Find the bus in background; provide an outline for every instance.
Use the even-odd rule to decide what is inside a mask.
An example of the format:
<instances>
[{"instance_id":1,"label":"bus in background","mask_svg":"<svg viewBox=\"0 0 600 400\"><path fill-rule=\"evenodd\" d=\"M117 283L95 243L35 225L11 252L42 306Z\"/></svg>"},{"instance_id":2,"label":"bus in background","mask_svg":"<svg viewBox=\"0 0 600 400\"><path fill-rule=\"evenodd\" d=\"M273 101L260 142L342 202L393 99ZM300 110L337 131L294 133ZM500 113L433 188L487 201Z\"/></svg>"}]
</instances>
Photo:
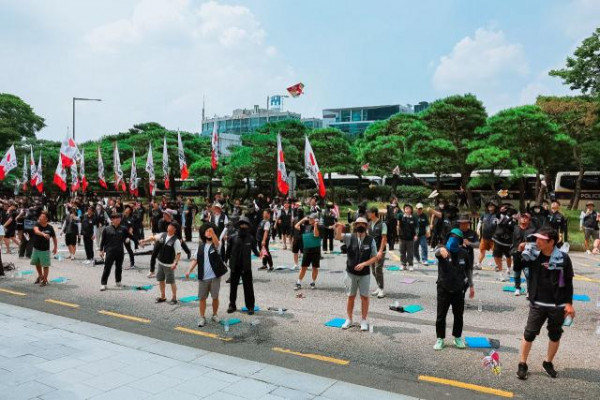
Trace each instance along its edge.
<instances>
[{"instance_id":1,"label":"bus in background","mask_svg":"<svg viewBox=\"0 0 600 400\"><path fill-rule=\"evenodd\" d=\"M589 200L596 201L600 201L600 171L586 171L584 174L581 184L581 192L576 207L582 210L585 206L585 202ZM563 203L570 201L574 194L577 180L580 172L574 171L568 171L566 172L558 172L556 176L554 191L555 198Z\"/></svg>"}]
</instances>

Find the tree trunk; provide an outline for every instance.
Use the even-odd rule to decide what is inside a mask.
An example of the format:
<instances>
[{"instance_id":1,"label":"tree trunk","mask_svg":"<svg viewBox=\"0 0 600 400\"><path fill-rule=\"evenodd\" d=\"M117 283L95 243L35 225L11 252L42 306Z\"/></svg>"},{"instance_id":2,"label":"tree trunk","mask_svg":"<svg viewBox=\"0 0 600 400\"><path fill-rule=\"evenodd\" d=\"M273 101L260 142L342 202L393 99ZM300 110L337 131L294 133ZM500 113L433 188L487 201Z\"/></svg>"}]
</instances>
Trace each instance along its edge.
<instances>
[{"instance_id":1,"label":"tree trunk","mask_svg":"<svg viewBox=\"0 0 600 400\"><path fill-rule=\"evenodd\" d=\"M581 195L581 185L583 178L585 170L583 166L583 165L580 164L579 169L579 173L576 182L575 190L568 209L572 210L577 208L578 202Z\"/></svg>"},{"instance_id":2,"label":"tree trunk","mask_svg":"<svg viewBox=\"0 0 600 400\"><path fill-rule=\"evenodd\" d=\"M525 181L524 177L520 177L522 178L519 178L519 210L522 212L526 211L525 210Z\"/></svg>"},{"instance_id":3,"label":"tree trunk","mask_svg":"<svg viewBox=\"0 0 600 400\"><path fill-rule=\"evenodd\" d=\"M542 184L540 177L539 170L536 174L536 193L537 191L536 202L537 204L541 204L544 199L544 196L546 192L547 188L547 183L546 181L546 185ZM545 173L544 175L544 181L545 179Z\"/></svg>"},{"instance_id":4,"label":"tree trunk","mask_svg":"<svg viewBox=\"0 0 600 400\"><path fill-rule=\"evenodd\" d=\"M362 174L359 174L358 177L357 192L357 196L360 203L362 200Z\"/></svg>"},{"instance_id":5,"label":"tree trunk","mask_svg":"<svg viewBox=\"0 0 600 400\"><path fill-rule=\"evenodd\" d=\"M437 190L439 192L441 189L441 174L438 172L435 173L436 181L436 185L435 190Z\"/></svg>"},{"instance_id":6,"label":"tree trunk","mask_svg":"<svg viewBox=\"0 0 600 400\"><path fill-rule=\"evenodd\" d=\"M251 187L250 180L250 176L246 177L246 188L245 192L243 196L243 200L245 201L249 196Z\"/></svg>"},{"instance_id":7,"label":"tree trunk","mask_svg":"<svg viewBox=\"0 0 600 400\"><path fill-rule=\"evenodd\" d=\"M462 172L461 175L461 183L464 190L465 190L467 203L468 208L472 211L476 211L475 204L473 197L471 188L468 187L469 177L466 172Z\"/></svg>"},{"instance_id":8,"label":"tree trunk","mask_svg":"<svg viewBox=\"0 0 600 400\"><path fill-rule=\"evenodd\" d=\"M332 173L330 172L329 171L327 175L328 177L328 187L331 188L331 201L335 203L335 189L333 184L332 186L332 176L331 178Z\"/></svg>"}]
</instances>

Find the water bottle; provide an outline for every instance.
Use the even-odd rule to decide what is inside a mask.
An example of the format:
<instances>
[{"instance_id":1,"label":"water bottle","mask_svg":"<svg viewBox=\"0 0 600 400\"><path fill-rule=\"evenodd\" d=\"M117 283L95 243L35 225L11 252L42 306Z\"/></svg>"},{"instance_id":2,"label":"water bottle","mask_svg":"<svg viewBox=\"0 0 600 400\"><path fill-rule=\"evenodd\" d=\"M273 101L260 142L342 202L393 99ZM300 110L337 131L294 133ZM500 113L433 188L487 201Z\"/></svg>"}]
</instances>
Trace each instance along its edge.
<instances>
[{"instance_id":1,"label":"water bottle","mask_svg":"<svg viewBox=\"0 0 600 400\"><path fill-rule=\"evenodd\" d=\"M482 306L482 302L480 298L478 301L478 306L477 310L478 312L482 312L483 308Z\"/></svg>"},{"instance_id":2,"label":"water bottle","mask_svg":"<svg viewBox=\"0 0 600 400\"><path fill-rule=\"evenodd\" d=\"M283 308L281 307L278 308L278 313L280 316L283 315L284 311L283 313Z\"/></svg>"},{"instance_id":3,"label":"water bottle","mask_svg":"<svg viewBox=\"0 0 600 400\"><path fill-rule=\"evenodd\" d=\"M260 324L260 321L257 319L255 319L251 321L251 325L254 326L256 326Z\"/></svg>"},{"instance_id":4,"label":"water bottle","mask_svg":"<svg viewBox=\"0 0 600 400\"><path fill-rule=\"evenodd\" d=\"M373 324L369 324L369 333L373 333L374 332L374 328Z\"/></svg>"},{"instance_id":5,"label":"water bottle","mask_svg":"<svg viewBox=\"0 0 600 400\"><path fill-rule=\"evenodd\" d=\"M599 319L597 324L596 333L598 335L600 335L600 319Z\"/></svg>"},{"instance_id":6,"label":"water bottle","mask_svg":"<svg viewBox=\"0 0 600 400\"><path fill-rule=\"evenodd\" d=\"M230 328L229 321L227 318L224 322L224 328L225 334L228 334Z\"/></svg>"},{"instance_id":7,"label":"water bottle","mask_svg":"<svg viewBox=\"0 0 600 400\"><path fill-rule=\"evenodd\" d=\"M596 307L599 308L600 308L600 294L598 294L596 303Z\"/></svg>"},{"instance_id":8,"label":"water bottle","mask_svg":"<svg viewBox=\"0 0 600 400\"><path fill-rule=\"evenodd\" d=\"M569 327L572 326L573 322L573 319L569 314L565 319L563 323L563 326Z\"/></svg>"}]
</instances>

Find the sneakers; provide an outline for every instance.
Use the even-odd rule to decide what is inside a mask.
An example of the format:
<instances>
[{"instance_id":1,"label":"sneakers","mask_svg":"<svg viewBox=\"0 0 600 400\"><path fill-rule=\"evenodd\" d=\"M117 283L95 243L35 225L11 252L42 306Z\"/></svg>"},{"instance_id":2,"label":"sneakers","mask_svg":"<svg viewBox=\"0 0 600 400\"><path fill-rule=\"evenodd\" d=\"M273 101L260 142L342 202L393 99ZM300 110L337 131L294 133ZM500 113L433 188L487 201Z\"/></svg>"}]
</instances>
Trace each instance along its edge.
<instances>
[{"instance_id":1,"label":"sneakers","mask_svg":"<svg viewBox=\"0 0 600 400\"><path fill-rule=\"evenodd\" d=\"M121 288L123 286L121 282L116 282L116 287Z\"/></svg>"},{"instance_id":2,"label":"sneakers","mask_svg":"<svg viewBox=\"0 0 600 400\"><path fill-rule=\"evenodd\" d=\"M159 297L155 299L155 303L163 303L167 301L166 298L161 298Z\"/></svg>"},{"instance_id":3,"label":"sneakers","mask_svg":"<svg viewBox=\"0 0 600 400\"><path fill-rule=\"evenodd\" d=\"M428 265L426 260L423 260L419 263L423 266L427 266Z\"/></svg>"},{"instance_id":4,"label":"sneakers","mask_svg":"<svg viewBox=\"0 0 600 400\"><path fill-rule=\"evenodd\" d=\"M498 273L497 280L501 282L505 282L509 280L507 277L505 277L503 273L501 272L503 271L498 271Z\"/></svg>"},{"instance_id":5,"label":"sneakers","mask_svg":"<svg viewBox=\"0 0 600 400\"><path fill-rule=\"evenodd\" d=\"M343 324L342 324L341 328L345 330L349 329L352 325L352 320L348 319L347 318Z\"/></svg>"},{"instance_id":6,"label":"sneakers","mask_svg":"<svg viewBox=\"0 0 600 400\"><path fill-rule=\"evenodd\" d=\"M379 294L379 290L381 289L377 288L375 290L371 292L372 297L373 296L377 296Z\"/></svg>"},{"instance_id":7,"label":"sneakers","mask_svg":"<svg viewBox=\"0 0 600 400\"><path fill-rule=\"evenodd\" d=\"M466 347L466 345L464 341L461 337L458 337L454 339L454 343L456 348L461 349L465 349Z\"/></svg>"},{"instance_id":8,"label":"sneakers","mask_svg":"<svg viewBox=\"0 0 600 400\"><path fill-rule=\"evenodd\" d=\"M590 250L586 250L586 254L588 255L592 254Z\"/></svg>"},{"instance_id":9,"label":"sneakers","mask_svg":"<svg viewBox=\"0 0 600 400\"><path fill-rule=\"evenodd\" d=\"M101 291L105 291L107 290L107 286L105 285L101 285L100 290Z\"/></svg>"},{"instance_id":10,"label":"sneakers","mask_svg":"<svg viewBox=\"0 0 600 400\"><path fill-rule=\"evenodd\" d=\"M315 282L311 282L310 284L310 288L312 289L316 289L316 284Z\"/></svg>"},{"instance_id":11,"label":"sneakers","mask_svg":"<svg viewBox=\"0 0 600 400\"><path fill-rule=\"evenodd\" d=\"M379 289L377 296L380 299L384 298L385 296L384 290L383 289Z\"/></svg>"},{"instance_id":12,"label":"sneakers","mask_svg":"<svg viewBox=\"0 0 600 400\"><path fill-rule=\"evenodd\" d=\"M148 273L147 277L150 278L154 278L156 277L155 273L151 272L149 273Z\"/></svg>"},{"instance_id":13,"label":"sneakers","mask_svg":"<svg viewBox=\"0 0 600 400\"><path fill-rule=\"evenodd\" d=\"M220 321L218 316L217 314L213 314L212 318L211 316L211 321L216 322L214 323L219 323L219 321Z\"/></svg>"},{"instance_id":14,"label":"sneakers","mask_svg":"<svg viewBox=\"0 0 600 400\"><path fill-rule=\"evenodd\" d=\"M260 267L259 266L258 270L267 270L267 266L265 265L264 265Z\"/></svg>"},{"instance_id":15,"label":"sneakers","mask_svg":"<svg viewBox=\"0 0 600 400\"><path fill-rule=\"evenodd\" d=\"M549 376L553 378L556 378L558 374L556 370L555 370L552 362L548 362L545 361L544 360L542 365L544 369Z\"/></svg>"},{"instance_id":16,"label":"sneakers","mask_svg":"<svg viewBox=\"0 0 600 400\"><path fill-rule=\"evenodd\" d=\"M297 265L295 265L291 268L289 268L293 271L295 271L299 269L299 266Z\"/></svg>"},{"instance_id":17,"label":"sneakers","mask_svg":"<svg viewBox=\"0 0 600 400\"><path fill-rule=\"evenodd\" d=\"M91 264L91 260L87 259L89 260L85 260L83 263L84 265L88 265Z\"/></svg>"},{"instance_id":18,"label":"sneakers","mask_svg":"<svg viewBox=\"0 0 600 400\"><path fill-rule=\"evenodd\" d=\"M229 305L228 310L227 308L227 313L229 314L234 313L237 309L235 305Z\"/></svg>"},{"instance_id":19,"label":"sneakers","mask_svg":"<svg viewBox=\"0 0 600 400\"><path fill-rule=\"evenodd\" d=\"M408 267L408 271L411 272L415 271L414 270L414 266L413 265L409 265Z\"/></svg>"},{"instance_id":20,"label":"sneakers","mask_svg":"<svg viewBox=\"0 0 600 400\"><path fill-rule=\"evenodd\" d=\"M364 332L369 330L369 325L367 321L366 320L362 320L360 324L360 330Z\"/></svg>"},{"instance_id":21,"label":"sneakers","mask_svg":"<svg viewBox=\"0 0 600 400\"><path fill-rule=\"evenodd\" d=\"M520 296L521 294L521 288L519 288L515 287L515 290L514 295L516 296Z\"/></svg>"},{"instance_id":22,"label":"sneakers","mask_svg":"<svg viewBox=\"0 0 600 400\"><path fill-rule=\"evenodd\" d=\"M294 290L300 290L302 287L300 283L296 283L295 286Z\"/></svg>"},{"instance_id":23,"label":"sneakers","mask_svg":"<svg viewBox=\"0 0 600 400\"><path fill-rule=\"evenodd\" d=\"M173 299L169 301L168 304L173 305L179 304L177 303L179 302L175 299Z\"/></svg>"},{"instance_id":24,"label":"sneakers","mask_svg":"<svg viewBox=\"0 0 600 400\"><path fill-rule=\"evenodd\" d=\"M204 327L206 324L206 319L204 317L200 317L198 321L198 327Z\"/></svg>"},{"instance_id":25,"label":"sneakers","mask_svg":"<svg viewBox=\"0 0 600 400\"><path fill-rule=\"evenodd\" d=\"M527 380L528 376L528 367L526 363L519 363L518 366L517 377L522 380Z\"/></svg>"},{"instance_id":26,"label":"sneakers","mask_svg":"<svg viewBox=\"0 0 600 400\"><path fill-rule=\"evenodd\" d=\"M445 346L444 339L440 338L438 338L433 348L437 351L442 350Z\"/></svg>"},{"instance_id":27,"label":"sneakers","mask_svg":"<svg viewBox=\"0 0 600 400\"><path fill-rule=\"evenodd\" d=\"M482 270L482 266L479 264L475 264L473 268L475 269L473 270Z\"/></svg>"}]
</instances>

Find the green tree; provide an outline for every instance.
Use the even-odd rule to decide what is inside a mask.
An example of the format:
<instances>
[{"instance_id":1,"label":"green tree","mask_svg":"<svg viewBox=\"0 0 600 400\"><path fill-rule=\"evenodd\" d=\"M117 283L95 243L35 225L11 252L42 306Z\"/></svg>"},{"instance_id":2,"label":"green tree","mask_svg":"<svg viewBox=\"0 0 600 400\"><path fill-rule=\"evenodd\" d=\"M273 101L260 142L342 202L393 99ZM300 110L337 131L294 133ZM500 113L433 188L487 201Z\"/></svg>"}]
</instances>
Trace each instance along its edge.
<instances>
[{"instance_id":1,"label":"green tree","mask_svg":"<svg viewBox=\"0 0 600 400\"><path fill-rule=\"evenodd\" d=\"M331 173L337 173L344 174L351 170L352 166L357 164L356 160L351 157L350 143L345 133L338 129L332 128L314 129L308 136L320 169L322 173L328 177L327 187L331 189L331 197L334 198L335 194L335 188L331 180Z\"/></svg>"},{"instance_id":2,"label":"green tree","mask_svg":"<svg viewBox=\"0 0 600 400\"><path fill-rule=\"evenodd\" d=\"M570 145L572 159L578 171L575 190L568 208L576 208L581 192L581 184L586 170L597 167L600 156L600 100L586 96L568 97L550 97L539 96L537 103L543 112L555 123L559 125L562 132L566 135L565 142Z\"/></svg>"},{"instance_id":3,"label":"green tree","mask_svg":"<svg viewBox=\"0 0 600 400\"><path fill-rule=\"evenodd\" d=\"M548 75L562 78L564 84L568 84L571 90L575 90L579 89L583 93L596 97L600 95L600 28L597 28L591 36L583 40L582 44L575 50L574 57L567 57L566 64L566 68L550 71Z\"/></svg>"},{"instance_id":4,"label":"green tree","mask_svg":"<svg viewBox=\"0 0 600 400\"><path fill-rule=\"evenodd\" d=\"M434 102L421 116L427 127L437 140L439 155L446 157L450 161L453 168L461 174L461 185L466 190L467 200L470 207L474 207L473 197L469 184L471 173L477 166L467 162L468 157L471 150L469 144L478 138L477 129L485 125L487 115L483 104L472 94L451 96Z\"/></svg>"},{"instance_id":5,"label":"green tree","mask_svg":"<svg viewBox=\"0 0 600 400\"><path fill-rule=\"evenodd\" d=\"M20 98L12 94L0 93L0 150L5 150L13 144L18 144L21 140L30 139L35 139L35 134L45 126L44 119L36 114L30 105L26 103Z\"/></svg>"}]
</instances>

